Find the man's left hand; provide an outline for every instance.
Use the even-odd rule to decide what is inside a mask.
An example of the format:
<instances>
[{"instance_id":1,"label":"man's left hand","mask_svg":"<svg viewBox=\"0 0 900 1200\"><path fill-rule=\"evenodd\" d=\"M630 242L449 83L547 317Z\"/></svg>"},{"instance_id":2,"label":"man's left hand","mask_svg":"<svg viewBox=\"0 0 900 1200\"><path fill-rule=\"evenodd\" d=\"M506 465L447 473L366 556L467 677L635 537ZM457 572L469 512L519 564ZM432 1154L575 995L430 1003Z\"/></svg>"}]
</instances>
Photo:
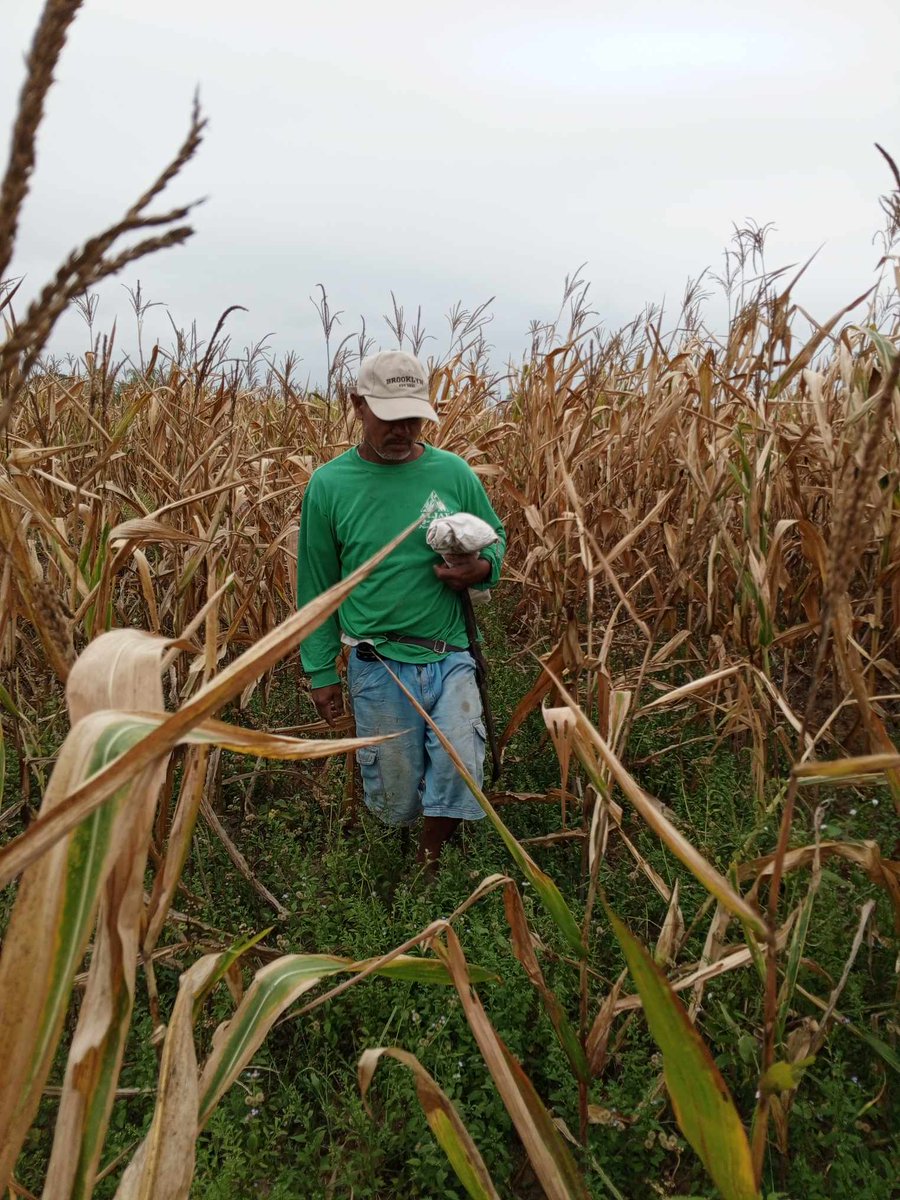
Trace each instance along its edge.
<instances>
[{"instance_id":1,"label":"man's left hand","mask_svg":"<svg viewBox=\"0 0 900 1200\"><path fill-rule=\"evenodd\" d=\"M454 591L463 591L474 585L484 582L490 575L491 565L488 560L480 556L476 553L452 556L451 564L442 563L434 567L437 578Z\"/></svg>"}]
</instances>

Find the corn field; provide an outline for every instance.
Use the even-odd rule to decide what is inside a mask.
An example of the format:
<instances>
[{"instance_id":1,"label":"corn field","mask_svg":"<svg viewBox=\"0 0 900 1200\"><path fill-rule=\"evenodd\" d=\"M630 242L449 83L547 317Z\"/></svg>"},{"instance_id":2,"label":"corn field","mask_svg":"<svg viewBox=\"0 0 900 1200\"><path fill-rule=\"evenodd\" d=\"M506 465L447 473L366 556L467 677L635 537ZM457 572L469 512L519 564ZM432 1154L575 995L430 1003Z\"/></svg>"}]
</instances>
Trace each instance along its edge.
<instances>
[{"instance_id":1,"label":"corn field","mask_svg":"<svg viewBox=\"0 0 900 1200\"><path fill-rule=\"evenodd\" d=\"M0 955L0 1186L21 1197L15 1167L55 1063L63 1065L44 1196L89 1196L110 1169L120 1173L116 1197L187 1197L199 1139L214 1110L284 1013L300 1017L375 974L454 992L544 1195L586 1198L590 1168L620 1196L585 1148L616 1022L641 1010L660 1053L674 1119L725 1200L760 1198L766 1154L787 1151L791 1109L805 1074L840 1018L840 999L864 941L874 935L874 901L859 905L842 975L814 997L798 983L810 918L825 861L851 863L884 892L900 930L900 865L876 842L795 837L797 808L824 787L886 788L900 813L900 759L895 742L900 676L900 316L894 271L900 185L883 200L887 223L881 278L840 312L812 321L796 307L788 273L760 271L765 231L738 230L727 260L728 330L718 337L705 326L699 285L667 327L654 309L615 333L594 326L581 279L568 280L559 321L532 330L527 353L501 377L492 369L483 310L454 312L447 352L432 362L432 394L442 418L434 443L464 457L481 477L508 531L509 652L519 655L521 687L501 741L508 757L536 712L559 761L559 786L539 796L471 787L509 858L509 874L491 875L408 942L361 961L314 953L277 954L237 936L182 971L174 1005L159 995L154 967L200 818L224 839L236 871L252 874L211 804L222 748L261 760L346 757L368 742L313 722L287 731L235 725L254 697L265 708L280 663L292 669L299 643L392 548L298 613L294 604L299 507L312 470L358 441L349 395L366 334L334 351L321 392L299 386L295 361L230 355L226 314L205 341L184 335L134 362L102 335L66 370L45 353L57 315L137 256L190 237L185 208L151 219L147 210L198 147L204 123L196 111L184 146L119 226L84 246L20 317L12 281L0 295L6 340L0 347L0 689L5 787L0 815L0 884L15 889ZM630 747L642 722L664 718L674 755L693 742L746 749L755 807L744 852L722 869L695 845L694 831L644 789ZM563 1128L494 1027L480 993L495 977L466 958L457 918L501 889L511 954L535 989L572 1073L580 1127ZM706 982L731 970L755 975L760 1001L758 1086L753 1111L740 1111L704 1040L699 1015ZM37 35L0 202L0 280L7 274L49 76L78 4L50 2ZM150 1127L129 1161L103 1166L104 1146L141 976L149 999L160 1060ZM410 1069L427 1121L469 1196L502 1194L452 1100L412 1053L398 1045L362 1049L358 1081L365 1096L383 1055ZM538 843L571 842L583 875L579 896L566 896L516 832L516 807L531 802L559 810L559 828ZM615 845L667 909L657 945L648 951L619 917L610 855ZM550 986L520 892L525 883L555 930L556 949L577 976L579 1011L567 1011ZM683 913L679 896L634 844L635 823L652 833L707 896L699 911ZM216 986L230 989L234 1010L204 1054L194 1040L198 1013ZM627 968L610 988L600 991L588 965L598 940L613 934ZM867 1031L888 1071L896 1071L896 1024ZM394 308L395 342L418 352L423 333ZM703 956L686 958L687 933L703 921ZM58 753L44 753L49 719L62 729ZM152 228L159 231L122 252L116 239ZM786 877L802 874L807 882L788 902ZM280 903L255 877L252 883L279 916Z\"/></svg>"}]
</instances>

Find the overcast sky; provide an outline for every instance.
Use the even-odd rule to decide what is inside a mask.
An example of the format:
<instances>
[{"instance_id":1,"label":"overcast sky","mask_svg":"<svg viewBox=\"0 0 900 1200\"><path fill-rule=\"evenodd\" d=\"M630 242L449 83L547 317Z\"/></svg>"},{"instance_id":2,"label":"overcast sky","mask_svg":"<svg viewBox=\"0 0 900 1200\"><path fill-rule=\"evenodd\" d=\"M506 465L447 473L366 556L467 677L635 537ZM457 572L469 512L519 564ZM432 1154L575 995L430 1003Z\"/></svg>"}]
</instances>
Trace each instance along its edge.
<instances>
[{"instance_id":1,"label":"overcast sky","mask_svg":"<svg viewBox=\"0 0 900 1200\"><path fill-rule=\"evenodd\" d=\"M322 378L323 352L310 294L324 282L345 334L364 316L383 347L393 344L383 319L392 289L408 312L420 304L438 352L446 340L445 312L458 299L470 306L496 295L490 335L499 359L522 352L529 321L555 314L565 274L586 260L594 307L605 324L616 327L653 300L676 308L687 277L720 266L733 221L774 222L769 266L803 260L825 243L799 294L812 313L823 319L870 284L878 253L872 242L888 177L873 141L900 157L900 5L893 0L757 0L750 2L556 0L555 4L482 0L292 3L240 0L87 0L72 30L50 98L14 265L31 295L74 245L120 215L179 145L197 85L210 125L205 144L172 192L173 201L206 196L190 245L147 259L122 278L167 305L177 325L197 321L204 335L227 304L247 306L229 322L235 350L270 332L273 351L297 350L312 378ZM5 0L0 9L0 129L8 130L40 4L33 0ZM99 323L106 328L118 314L123 342L131 342L126 294L117 280L102 288ZM74 317L64 319L53 346L61 352L85 349L85 327Z\"/></svg>"}]
</instances>

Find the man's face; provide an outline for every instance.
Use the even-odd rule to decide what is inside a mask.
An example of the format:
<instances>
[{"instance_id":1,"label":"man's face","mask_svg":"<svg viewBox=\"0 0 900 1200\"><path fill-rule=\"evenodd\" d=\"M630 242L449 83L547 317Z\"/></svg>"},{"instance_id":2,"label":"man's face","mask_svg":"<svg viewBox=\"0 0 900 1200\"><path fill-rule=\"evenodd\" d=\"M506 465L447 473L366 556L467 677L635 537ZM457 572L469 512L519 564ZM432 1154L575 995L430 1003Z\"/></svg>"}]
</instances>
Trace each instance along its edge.
<instances>
[{"instance_id":1,"label":"man's face","mask_svg":"<svg viewBox=\"0 0 900 1200\"><path fill-rule=\"evenodd\" d=\"M356 414L361 421L365 440L381 459L393 462L402 462L409 458L420 438L423 424L423 418L406 418L398 420L384 421L377 417L362 397L353 395L352 400Z\"/></svg>"}]
</instances>

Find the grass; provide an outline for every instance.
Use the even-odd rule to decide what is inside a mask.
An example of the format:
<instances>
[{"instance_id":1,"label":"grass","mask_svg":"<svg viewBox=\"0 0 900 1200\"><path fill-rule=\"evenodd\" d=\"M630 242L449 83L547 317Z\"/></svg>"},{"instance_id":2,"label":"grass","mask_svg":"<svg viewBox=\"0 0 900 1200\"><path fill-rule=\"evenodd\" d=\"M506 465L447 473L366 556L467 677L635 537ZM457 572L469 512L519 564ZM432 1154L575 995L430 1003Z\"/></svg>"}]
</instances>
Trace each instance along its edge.
<instances>
[{"instance_id":1,"label":"grass","mask_svg":"<svg viewBox=\"0 0 900 1200\"><path fill-rule=\"evenodd\" d=\"M372 979L306 1018L281 1022L217 1110L200 1144L192 1197L455 1197L463 1194L424 1120L406 1071L382 1066L371 1091L375 1120L364 1111L356 1083L356 1062L365 1047L392 1043L414 1051L457 1105L504 1196L541 1195L452 992ZM264 939L281 952L313 950L360 958L379 953L451 910L488 874L509 869L508 857L485 821L472 828L463 849L451 848L436 884L425 888L401 853L398 838L363 813L357 826L345 831L337 817L342 765L334 763L264 766L247 803L248 761L225 755L220 814L257 875L291 912ZM801 1086L790 1124L790 1155L770 1149L764 1181L769 1193L806 1200L852 1195L865 1200L889 1200L898 1164L892 1138L898 1114L891 1072L848 1028L838 1025ZM615 1024L610 1063L590 1094L608 1123L592 1125L588 1155L580 1155L593 1196L611 1195L590 1164L592 1155L623 1196L713 1195L696 1158L682 1140L659 1082L661 1064L639 1014ZM889 905L864 874L831 861L825 867L799 983L824 996L842 968L861 903L871 895L879 902L875 932L852 974L839 1009L855 1025L887 1033L893 995ZM577 1130L577 1092L543 1009L511 954L501 898L494 893L463 916L458 929L469 960L495 969L503 982L479 989L492 1020L556 1115ZM640 778L692 829L702 850L724 867L758 822L745 754L725 746L706 758L673 751L640 767ZM708 983L699 1022L742 1113L751 1112L758 1073L759 984L748 968ZM176 906L193 920L238 935L274 924L264 901L234 872L219 841L201 823ZM647 944L654 945L666 910L621 845L613 842L602 876L613 908ZM881 793L860 797L847 788L828 801L825 834L890 842L891 821ZM505 785L540 792L559 782L555 756L534 714L514 743ZM119 1088L153 1089L157 1068L146 1002L142 988ZM291 665L279 672L266 706L255 696L244 723L292 724L308 715ZM140 1137L152 1109L152 1095L138 1094L116 1102L104 1161L110 1161ZM633 821L628 832L667 882L680 878L687 921L705 897L653 837ZM523 688L519 666L499 659L508 649L505 613L494 611L491 634L498 707L507 708ZM17 1173L21 1184L39 1190L56 1103L45 1099ZM538 850L538 856L577 908L582 885L578 848L571 844ZM595 939L591 995L594 1008L624 965L612 935ZM518 838L536 836L559 827L556 805L527 804L505 814ZM551 954L542 956L549 982L572 1014L577 1013L577 974ZM650 757L671 740L665 720L639 723L631 743L635 759ZM178 973L200 953L196 943L156 969L165 1012L171 1008ZM543 911L524 891L531 926L549 948L560 944ZM200 1039L207 1043L228 1008L225 995L207 1012ZM806 872L788 878L788 902L798 902L807 884ZM685 951L685 961L700 957L706 925L698 926ZM800 813L792 836L799 842L810 841L810 812ZM800 1000L795 1025L816 1011ZM202 944L201 926L179 930ZM114 1175L96 1193L113 1196Z\"/></svg>"}]
</instances>

